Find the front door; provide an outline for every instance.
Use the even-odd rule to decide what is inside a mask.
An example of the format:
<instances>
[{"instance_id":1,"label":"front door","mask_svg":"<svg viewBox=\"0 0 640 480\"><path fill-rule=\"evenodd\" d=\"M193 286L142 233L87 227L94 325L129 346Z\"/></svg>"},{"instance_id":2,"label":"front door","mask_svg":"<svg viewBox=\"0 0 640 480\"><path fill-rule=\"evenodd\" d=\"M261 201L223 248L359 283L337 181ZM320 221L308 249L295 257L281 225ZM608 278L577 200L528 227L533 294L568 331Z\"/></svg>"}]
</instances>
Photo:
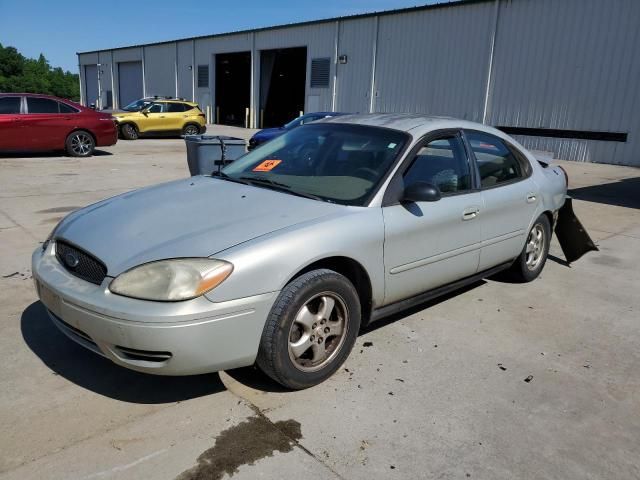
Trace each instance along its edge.
<instances>
[{"instance_id":1,"label":"front door","mask_svg":"<svg viewBox=\"0 0 640 480\"><path fill-rule=\"evenodd\" d=\"M21 114L21 107L22 97L18 96L4 96L0 98L0 150L14 150L27 149L28 145L25 143L24 124L24 115Z\"/></svg>"},{"instance_id":2,"label":"front door","mask_svg":"<svg viewBox=\"0 0 640 480\"><path fill-rule=\"evenodd\" d=\"M140 121L140 132L159 132L168 130L167 125L167 119L166 115L167 103L161 102L163 103L153 103L147 108L143 114L145 118Z\"/></svg>"},{"instance_id":3,"label":"front door","mask_svg":"<svg viewBox=\"0 0 640 480\"><path fill-rule=\"evenodd\" d=\"M482 231L482 246L480 258L480 270L484 270L516 258L520 253L524 245L526 235L539 207L540 201L540 190L530 177L532 169L527 159L511 148L500 138L483 132L465 131L469 147L475 157L481 184L484 207L479 223Z\"/></svg>"},{"instance_id":4,"label":"front door","mask_svg":"<svg viewBox=\"0 0 640 480\"><path fill-rule=\"evenodd\" d=\"M482 194L474 188L474 179L460 132L451 131L423 140L400 168L405 188L417 181L426 182L438 187L442 196L440 200L433 202L400 203L383 207L385 227L384 260L385 268L385 304L392 303L476 273L479 261L481 234L478 218L482 213Z\"/></svg>"}]
</instances>

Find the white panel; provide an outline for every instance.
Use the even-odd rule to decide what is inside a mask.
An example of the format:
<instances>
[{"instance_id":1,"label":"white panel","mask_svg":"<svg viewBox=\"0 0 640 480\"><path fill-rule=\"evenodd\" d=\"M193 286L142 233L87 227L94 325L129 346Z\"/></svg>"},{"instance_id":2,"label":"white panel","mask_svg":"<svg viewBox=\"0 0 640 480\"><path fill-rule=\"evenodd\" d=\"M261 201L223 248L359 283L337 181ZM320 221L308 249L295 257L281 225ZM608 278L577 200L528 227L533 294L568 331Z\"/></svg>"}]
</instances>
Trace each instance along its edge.
<instances>
[{"instance_id":1,"label":"white panel","mask_svg":"<svg viewBox=\"0 0 640 480\"><path fill-rule=\"evenodd\" d=\"M193 54L193 41L185 41L177 43L178 53L178 63L177 61L178 71L177 77L178 85L178 96L187 99L193 99L193 75L194 71L192 54Z\"/></svg>"},{"instance_id":2,"label":"white panel","mask_svg":"<svg viewBox=\"0 0 640 480\"><path fill-rule=\"evenodd\" d=\"M146 96L175 96L175 43L170 43L145 47L144 78L146 86Z\"/></svg>"}]
</instances>

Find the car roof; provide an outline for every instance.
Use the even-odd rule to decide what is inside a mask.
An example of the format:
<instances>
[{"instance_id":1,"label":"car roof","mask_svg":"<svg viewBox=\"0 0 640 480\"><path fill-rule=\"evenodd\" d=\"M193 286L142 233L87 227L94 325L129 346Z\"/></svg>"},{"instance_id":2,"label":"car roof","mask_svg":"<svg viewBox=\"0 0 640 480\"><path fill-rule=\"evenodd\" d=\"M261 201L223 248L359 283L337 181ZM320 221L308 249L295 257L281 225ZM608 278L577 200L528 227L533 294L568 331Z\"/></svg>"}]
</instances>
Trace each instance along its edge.
<instances>
[{"instance_id":1,"label":"car roof","mask_svg":"<svg viewBox=\"0 0 640 480\"><path fill-rule=\"evenodd\" d=\"M458 129L463 128L484 131L502 137L506 135L494 128L478 123L451 117L439 116L433 116L416 113L370 113L368 114L349 114L333 117L321 119L313 123L331 123L354 124L382 127L408 132L414 135L421 135L430 131L444 129Z\"/></svg>"}]
</instances>

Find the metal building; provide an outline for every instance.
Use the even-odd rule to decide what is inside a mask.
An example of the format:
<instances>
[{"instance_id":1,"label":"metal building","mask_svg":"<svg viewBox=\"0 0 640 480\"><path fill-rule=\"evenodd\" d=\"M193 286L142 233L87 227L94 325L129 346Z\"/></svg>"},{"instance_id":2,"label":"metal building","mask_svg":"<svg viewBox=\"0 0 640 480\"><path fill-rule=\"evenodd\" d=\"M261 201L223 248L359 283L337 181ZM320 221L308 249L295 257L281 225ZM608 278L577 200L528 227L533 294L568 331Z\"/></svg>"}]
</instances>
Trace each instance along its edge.
<instances>
[{"instance_id":1,"label":"metal building","mask_svg":"<svg viewBox=\"0 0 640 480\"><path fill-rule=\"evenodd\" d=\"M531 149L553 152L557 158L640 166L640 0L466 0L398 10L83 53L78 54L83 103L116 109L141 96L168 95L197 100L212 122L259 127L278 125L302 111L387 112L418 112L464 118L501 127Z\"/></svg>"}]
</instances>

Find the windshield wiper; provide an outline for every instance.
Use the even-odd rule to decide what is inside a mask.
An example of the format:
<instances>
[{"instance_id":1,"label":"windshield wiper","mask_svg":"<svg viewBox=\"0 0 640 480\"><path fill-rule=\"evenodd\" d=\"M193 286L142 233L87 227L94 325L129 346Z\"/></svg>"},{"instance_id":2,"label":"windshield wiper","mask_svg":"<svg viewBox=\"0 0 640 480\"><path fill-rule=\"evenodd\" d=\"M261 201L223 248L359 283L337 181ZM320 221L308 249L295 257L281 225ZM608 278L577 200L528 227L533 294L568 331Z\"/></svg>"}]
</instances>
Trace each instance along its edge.
<instances>
[{"instance_id":1,"label":"windshield wiper","mask_svg":"<svg viewBox=\"0 0 640 480\"><path fill-rule=\"evenodd\" d=\"M230 176L227 174L221 171L215 171L210 175L213 177L218 177L218 178L232 182L238 183L246 185L250 185L250 182L246 181L242 178L237 178Z\"/></svg>"},{"instance_id":2,"label":"windshield wiper","mask_svg":"<svg viewBox=\"0 0 640 480\"><path fill-rule=\"evenodd\" d=\"M238 179L245 181L250 184L255 184L262 185L275 190L280 191L291 194L297 196L316 200L321 201L327 201L326 199L319 196L308 193L292 190L290 186L282 183L271 180L266 178L256 177L243 176Z\"/></svg>"}]
</instances>

